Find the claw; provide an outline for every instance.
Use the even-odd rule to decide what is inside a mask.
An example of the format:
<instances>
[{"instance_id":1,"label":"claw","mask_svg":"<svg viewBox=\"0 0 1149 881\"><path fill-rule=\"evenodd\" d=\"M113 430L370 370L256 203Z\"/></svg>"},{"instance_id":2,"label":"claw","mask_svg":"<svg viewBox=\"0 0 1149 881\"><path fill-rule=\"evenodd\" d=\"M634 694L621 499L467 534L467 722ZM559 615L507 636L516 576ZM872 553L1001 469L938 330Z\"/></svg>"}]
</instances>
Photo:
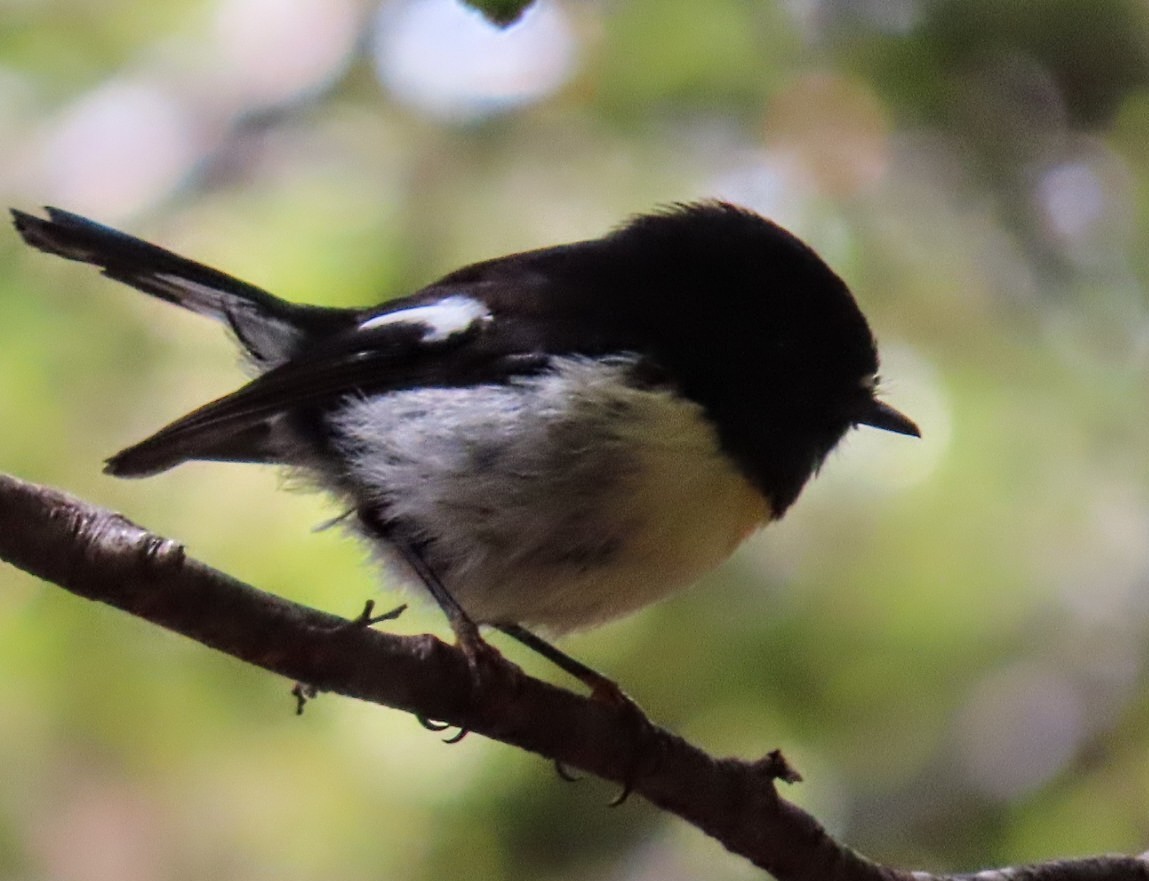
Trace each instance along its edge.
<instances>
[{"instance_id":1,"label":"claw","mask_svg":"<svg viewBox=\"0 0 1149 881\"><path fill-rule=\"evenodd\" d=\"M622 789L607 805L612 808L621 806L627 801L637 781L654 770L661 764L662 741L654 735L654 726L640 707L613 682L604 678L592 688L592 697L618 708L632 731L630 760L622 781ZM646 754L652 745L657 754L649 759Z\"/></svg>"},{"instance_id":2,"label":"claw","mask_svg":"<svg viewBox=\"0 0 1149 881\"><path fill-rule=\"evenodd\" d=\"M422 727L430 731L438 733L446 730L452 727L449 723L440 722L421 715L416 715L416 719ZM461 727L457 733L442 740L446 744L455 744L459 742L469 733L469 729Z\"/></svg>"},{"instance_id":3,"label":"claw","mask_svg":"<svg viewBox=\"0 0 1149 881\"><path fill-rule=\"evenodd\" d=\"M561 779L569 783L575 783L580 782L582 778L570 772L564 764L560 760L556 759L553 763L555 771Z\"/></svg>"},{"instance_id":4,"label":"claw","mask_svg":"<svg viewBox=\"0 0 1149 881\"><path fill-rule=\"evenodd\" d=\"M624 783L622 788L618 794L606 804L608 808L614 808L619 807L627 801L632 791L633 783L633 779L627 779Z\"/></svg>"},{"instance_id":5,"label":"claw","mask_svg":"<svg viewBox=\"0 0 1149 881\"><path fill-rule=\"evenodd\" d=\"M415 718L422 727L429 731L436 732L440 732L452 727L450 724L432 720L425 716L416 714Z\"/></svg>"}]
</instances>

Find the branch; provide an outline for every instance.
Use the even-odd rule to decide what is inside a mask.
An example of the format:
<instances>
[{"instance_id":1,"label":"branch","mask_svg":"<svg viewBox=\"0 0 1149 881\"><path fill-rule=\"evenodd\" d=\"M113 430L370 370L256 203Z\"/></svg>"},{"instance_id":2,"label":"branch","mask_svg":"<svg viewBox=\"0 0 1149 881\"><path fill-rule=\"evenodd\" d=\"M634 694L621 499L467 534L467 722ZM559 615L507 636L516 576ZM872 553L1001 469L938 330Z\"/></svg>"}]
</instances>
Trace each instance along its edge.
<instances>
[{"instance_id":1,"label":"branch","mask_svg":"<svg viewBox=\"0 0 1149 881\"><path fill-rule=\"evenodd\" d=\"M186 556L182 545L145 531L118 515L54 490L0 474L0 558L84 598L102 602L179 633L239 659L323 690L388 706L455 725L625 785L659 807L676 814L782 881L1124 881L1149 881L1149 855L1099 857L948 877L881 867L833 840L813 817L778 796L774 781L789 771L779 752L755 762L714 758L670 732L654 727L637 738L633 714L531 678L510 662L495 657L476 680L461 652L432 636L394 636L270 595Z\"/></svg>"}]
</instances>

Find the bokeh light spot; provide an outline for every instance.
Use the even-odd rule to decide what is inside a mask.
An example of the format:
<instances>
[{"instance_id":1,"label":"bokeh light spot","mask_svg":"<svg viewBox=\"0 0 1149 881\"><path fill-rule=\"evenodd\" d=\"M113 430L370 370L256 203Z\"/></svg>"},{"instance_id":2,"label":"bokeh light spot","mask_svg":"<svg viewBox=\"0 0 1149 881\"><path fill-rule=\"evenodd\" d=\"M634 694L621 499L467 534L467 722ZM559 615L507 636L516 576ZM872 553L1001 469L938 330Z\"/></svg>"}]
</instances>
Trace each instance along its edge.
<instances>
[{"instance_id":1,"label":"bokeh light spot","mask_svg":"<svg viewBox=\"0 0 1149 881\"><path fill-rule=\"evenodd\" d=\"M577 56L574 35L559 6L546 2L533 5L515 25L503 30L491 26L478 13L453 0L407 0L382 7L375 28L374 58L380 80L401 101L433 117L456 122L466 122L540 101L558 90L573 73Z\"/></svg>"}]
</instances>

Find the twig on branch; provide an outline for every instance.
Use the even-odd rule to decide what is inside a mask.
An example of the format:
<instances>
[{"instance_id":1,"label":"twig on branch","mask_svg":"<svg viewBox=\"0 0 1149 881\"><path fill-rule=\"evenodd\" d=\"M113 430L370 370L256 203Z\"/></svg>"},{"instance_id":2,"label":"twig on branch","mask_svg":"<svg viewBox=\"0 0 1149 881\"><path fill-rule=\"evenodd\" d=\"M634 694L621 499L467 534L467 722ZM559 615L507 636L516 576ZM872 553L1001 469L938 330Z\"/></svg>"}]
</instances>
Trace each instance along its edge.
<instances>
[{"instance_id":1,"label":"twig on branch","mask_svg":"<svg viewBox=\"0 0 1149 881\"><path fill-rule=\"evenodd\" d=\"M496 659L477 681L460 651L432 636L392 636L263 592L186 556L181 545L148 532L118 515L57 491L0 474L0 558L84 598L105 603L189 637L239 659L322 690L377 703L455 725L622 784L659 807L675 814L784 881L1149 881L1149 857L1112 856L948 876L891 869L877 865L833 840L813 817L778 796L774 782L791 772L781 755L774 752L757 762L714 758L670 732L653 727L639 744L648 760L634 764L634 718L619 709L531 678L510 662Z\"/></svg>"}]
</instances>

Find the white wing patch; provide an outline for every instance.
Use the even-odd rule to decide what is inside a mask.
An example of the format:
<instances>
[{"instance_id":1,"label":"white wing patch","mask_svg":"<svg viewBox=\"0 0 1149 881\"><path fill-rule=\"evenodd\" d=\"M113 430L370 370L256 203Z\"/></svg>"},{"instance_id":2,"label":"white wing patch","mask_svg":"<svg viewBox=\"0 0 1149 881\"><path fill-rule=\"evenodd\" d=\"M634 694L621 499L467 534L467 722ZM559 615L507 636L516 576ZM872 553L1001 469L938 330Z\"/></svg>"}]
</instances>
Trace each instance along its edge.
<instances>
[{"instance_id":1,"label":"white wing patch","mask_svg":"<svg viewBox=\"0 0 1149 881\"><path fill-rule=\"evenodd\" d=\"M422 341L426 343L444 342L451 337L469 330L478 322L490 320L490 313L482 302L463 295L453 295L434 303L387 313L367 319L359 325L358 330L367 330L391 324L412 324L421 325L423 329Z\"/></svg>"}]
</instances>

